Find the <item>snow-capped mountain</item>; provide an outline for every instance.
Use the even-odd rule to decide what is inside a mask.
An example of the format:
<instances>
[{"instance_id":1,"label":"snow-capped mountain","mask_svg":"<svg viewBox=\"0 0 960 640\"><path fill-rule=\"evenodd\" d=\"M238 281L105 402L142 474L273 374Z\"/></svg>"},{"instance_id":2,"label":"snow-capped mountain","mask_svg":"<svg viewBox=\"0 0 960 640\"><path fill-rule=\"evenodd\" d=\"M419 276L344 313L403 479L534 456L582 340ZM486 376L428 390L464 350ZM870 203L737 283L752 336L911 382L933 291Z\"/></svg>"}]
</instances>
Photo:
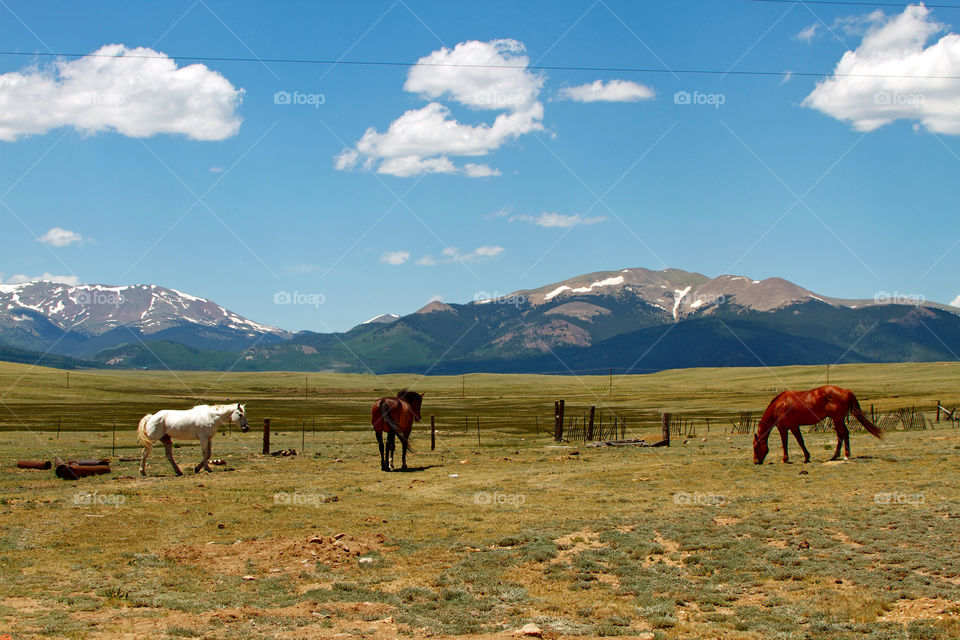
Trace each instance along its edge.
<instances>
[{"instance_id":1,"label":"snow-capped mountain","mask_svg":"<svg viewBox=\"0 0 960 640\"><path fill-rule=\"evenodd\" d=\"M33 311L41 314L55 325L66 331L74 331L89 335L99 335L121 326L135 328L147 335L187 323L210 327L225 328L248 333L252 336L262 334L287 335L286 331L247 319L224 308L211 301L175 290L153 285L108 286L104 285L68 285L46 281L34 281L15 285L0 285L0 312L7 316L17 316L17 311Z\"/></svg>"},{"instance_id":2,"label":"snow-capped mountain","mask_svg":"<svg viewBox=\"0 0 960 640\"><path fill-rule=\"evenodd\" d=\"M653 271L641 268L596 272L531 290L516 292L513 296L524 298L534 307L575 298L627 295L635 297L669 314L675 321L697 314L709 313L711 309L726 304L753 311L769 311L802 301L816 300L834 305L856 308L874 302L858 300L844 300L819 296L808 290L780 278L757 280L738 275L722 275L712 279L701 274L672 269Z\"/></svg>"},{"instance_id":3,"label":"snow-capped mountain","mask_svg":"<svg viewBox=\"0 0 960 640\"><path fill-rule=\"evenodd\" d=\"M305 331L293 334L241 317L208 300L153 285L118 287L87 285L74 287L47 282L0 286L0 347L49 352L104 366L250 370L303 370L456 373L479 371L544 373L549 372L635 371L697 366L744 366L854 362L895 362L953 360L960 351L960 312L954 307L896 295L877 294L876 299L850 300L822 296L780 278L755 279L739 275L707 276L675 269L653 270L635 268L591 273L512 294L458 304L435 301L408 315L381 314L339 335Z\"/></svg>"},{"instance_id":4,"label":"snow-capped mountain","mask_svg":"<svg viewBox=\"0 0 960 640\"><path fill-rule=\"evenodd\" d=\"M44 350L51 348L63 355L89 355L94 351L145 338L174 341L196 348L214 348L233 349L265 341L269 343L287 339L291 334L278 328L252 321L224 308L209 300L155 285L108 286L104 285L69 285L46 281L34 281L15 285L0 285L0 342L19 347Z\"/></svg>"}]
</instances>

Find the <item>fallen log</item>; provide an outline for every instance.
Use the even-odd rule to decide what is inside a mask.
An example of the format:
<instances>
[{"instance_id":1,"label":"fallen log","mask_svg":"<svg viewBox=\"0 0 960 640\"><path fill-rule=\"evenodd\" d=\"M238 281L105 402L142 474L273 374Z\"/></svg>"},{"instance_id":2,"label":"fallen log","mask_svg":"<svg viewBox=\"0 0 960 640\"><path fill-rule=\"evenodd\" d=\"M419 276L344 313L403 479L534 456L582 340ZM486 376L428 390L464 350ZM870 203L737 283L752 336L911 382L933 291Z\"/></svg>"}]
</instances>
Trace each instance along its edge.
<instances>
[{"instance_id":1,"label":"fallen log","mask_svg":"<svg viewBox=\"0 0 960 640\"><path fill-rule=\"evenodd\" d=\"M24 469L45 470L49 470L52 466L50 460L40 461L35 461L26 460L17 462L17 467Z\"/></svg>"},{"instance_id":2,"label":"fallen log","mask_svg":"<svg viewBox=\"0 0 960 640\"><path fill-rule=\"evenodd\" d=\"M70 465L89 466L109 466L110 462L110 459L97 459L77 460L73 460L71 459L66 461L66 464Z\"/></svg>"}]
</instances>

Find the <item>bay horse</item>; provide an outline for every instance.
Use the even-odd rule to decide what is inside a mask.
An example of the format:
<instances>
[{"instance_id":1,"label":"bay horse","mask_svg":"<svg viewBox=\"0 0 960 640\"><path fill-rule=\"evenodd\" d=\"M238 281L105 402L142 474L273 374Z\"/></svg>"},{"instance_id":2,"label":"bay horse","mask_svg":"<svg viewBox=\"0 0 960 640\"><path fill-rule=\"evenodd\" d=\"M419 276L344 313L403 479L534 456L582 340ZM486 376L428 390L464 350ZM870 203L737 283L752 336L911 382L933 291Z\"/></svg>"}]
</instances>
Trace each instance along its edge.
<instances>
[{"instance_id":1,"label":"bay horse","mask_svg":"<svg viewBox=\"0 0 960 640\"><path fill-rule=\"evenodd\" d=\"M381 397L373 403L371 411L371 419L376 435L380 452L381 470L389 472L393 470L393 459L395 448L395 438L399 438L402 445L402 470L407 470L406 457L407 451L412 449L409 444L409 438L413 425L413 421L421 421L421 409L423 394L403 389L394 397ZM387 433L387 443L384 447L383 433Z\"/></svg>"},{"instance_id":2,"label":"bay horse","mask_svg":"<svg viewBox=\"0 0 960 640\"><path fill-rule=\"evenodd\" d=\"M767 439L774 426L779 430L782 442L784 463L788 462L788 430L793 434L804 454L804 463L809 462L810 454L805 446L799 427L803 425L813 425L827 417L831 417L837 436L837 448L831 460L838 460L843 445L845 460L850 457L849 432L844 421L849 411L867 431L878 438L882 438L882 431L867 419L852 391L829 385L806 391L784 391L772 400L760 420L754 439L754 464L762 464L768 452Z\"/></svg>"},{"instance_id":3,"label":"bay horse","mask_svg":"<svg viewBox=\"0 0 960 640\"><path fill-rule=\"evenodd\" d=\"M161 410L154 414L147 414L140 420L138 428L138 439L144 447L140 465L140 474L146 476L146 460L157 441L164 443L167 458L178 476L183 475L172 454L172 438L200 441L203 459L195 466L195 473L199 473L202 468L210 472L209 460L211 455L212 438L216 435L217 427L228 422L238 424L242 432L249 432L244 403L219 405L198 405L188 410Z\"/></svg>"}]
</instances>

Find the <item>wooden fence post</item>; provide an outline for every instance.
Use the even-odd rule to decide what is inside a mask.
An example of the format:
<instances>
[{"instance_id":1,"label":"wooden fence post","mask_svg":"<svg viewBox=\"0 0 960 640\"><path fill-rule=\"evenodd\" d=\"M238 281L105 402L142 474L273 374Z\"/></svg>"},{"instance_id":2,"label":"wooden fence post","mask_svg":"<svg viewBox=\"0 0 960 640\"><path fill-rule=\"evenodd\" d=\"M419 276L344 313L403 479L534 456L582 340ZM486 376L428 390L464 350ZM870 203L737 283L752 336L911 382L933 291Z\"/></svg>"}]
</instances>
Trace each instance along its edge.
<instances>
[{"instance_id":1,"label":"wooden fence post","mask_svg":"<svg viewBox=\"0 0 960 640\"><path fill-rule=\"evenodd\" d=\"M594 428L595 410L595 406L590 406L589 411L588 425L587 430L586 438L589 442L593 440Z\"/></svg>"},{"instance_id":2,"label":"wooden fence post","mask_svg":"<svg viewBox=\"0 0 960 640\"><path fill-rule=\"evenodd\" d=\"M270 427L271 421L269 418L265 418L263 422L263 444L262 453L267 456L270 452Z\"/></svg>"},{"instance_id":3,"label":"wooden fence post","mask_svg":"<svg viewBox=\"0 0 960 640\"><path fill-rule=\"evenodd\" d=\"M556 441L562 441L564 424L565 402L562 398L558 403L558 418L557 422L558 426L555 438Z\"/></svg>"},{"instance_id":4,"label":"wooden fence post","mask_svg":"<svg viewBox=\"0 0 960 640\"><path fill-rule=\"evenodd\" d=\"M559 401L555 401L554 406L554 434L555 440L559 440L560 427L559 426L559 417L560 413L559 408Z\"/></svg>"},{"instance_id":5,"label":"wooden fence post","mask_svg":"<svg viewBox=\"0 0 960 640\"><path fill-rule=\"evenodd\" d=\"M662 440L666 442L665 446L669 446L670 442L670 425L671 413L662 413Z\"/></svg>"},{"instance_id":6,"label":"wooden fence post","mask_svg":"<svg viewBox=\"0 0 960 640\"><path fill-rule=\"evenodd\" d=\"M435 418L432 414L430 418L431 428L431 451L435 451Z\"/></svg>"}]
</instances>

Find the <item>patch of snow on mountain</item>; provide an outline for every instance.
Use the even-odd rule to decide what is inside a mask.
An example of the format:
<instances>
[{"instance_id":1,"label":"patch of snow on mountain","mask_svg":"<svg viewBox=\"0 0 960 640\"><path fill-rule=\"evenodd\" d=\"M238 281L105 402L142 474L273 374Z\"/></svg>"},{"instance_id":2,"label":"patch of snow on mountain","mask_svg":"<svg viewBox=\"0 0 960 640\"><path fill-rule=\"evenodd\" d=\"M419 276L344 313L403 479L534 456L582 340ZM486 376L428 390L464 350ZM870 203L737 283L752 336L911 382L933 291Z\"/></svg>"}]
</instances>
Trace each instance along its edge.
<instances>
[{"instance_id":1,"label":"patch of snow on mountain","mask_svg":"<svg viewBox=\"0 0 960 640\"><path fill-rule=\"evenodd\" d=\"M595 288L622 284L624 281L624 276L617 276L595 282L586 287L580 287L572 288L566 285L562 285L556 289L548 293L544 297L544 301L549 300L566 290L576 293L587 293Z\"/></svg>"},{"instance_id":2,"label":"patch of snow on mountain","mask_svg":"<svg viewBox=\"0 0 960 640\"><path fill-rule=\"evenodd\" d=\"M562 285L561 286L552 291L544 295L544 300L549 300L566 290L571 290L570 286Z\"/></svg>"},{"instance_id":3,"label":"patch of snow on mountain","mask_svg":"<svg viewBox=\"0 0 960 640\"><path fill-rule=\"evenodd\" d=\"M382 318L387 317L397 319L399 318L399 315L390 313L388 314L379 314L360 324L366 324L371 323L377 321Z\"/></svg>"},{"instance_id":4,"label":"patch of snow on mountain","mask_svg":"<svg viewBox=\"0 0 960 640\"><path fill-rule=\"evenodd\" d=\"M692 288L691 286L687 286L684 290L675 290L674 292L676 295L674 301L673 309L672 313L675 320L678 318L678 310L681 303L684 297L689 293Z\"/></svg>"},{"instance_id":5,"label":"patch of snow on mountain","mask_svg":"<svg viewBox=\"0 0 960 640\"><path fill-rule=\"evenodd\" d=\"M197 302L208 302L208 300L187 294L174 289L168 289L172 292L178 296L183 298L189 300Z\"/></svg>"}]
</instances>

